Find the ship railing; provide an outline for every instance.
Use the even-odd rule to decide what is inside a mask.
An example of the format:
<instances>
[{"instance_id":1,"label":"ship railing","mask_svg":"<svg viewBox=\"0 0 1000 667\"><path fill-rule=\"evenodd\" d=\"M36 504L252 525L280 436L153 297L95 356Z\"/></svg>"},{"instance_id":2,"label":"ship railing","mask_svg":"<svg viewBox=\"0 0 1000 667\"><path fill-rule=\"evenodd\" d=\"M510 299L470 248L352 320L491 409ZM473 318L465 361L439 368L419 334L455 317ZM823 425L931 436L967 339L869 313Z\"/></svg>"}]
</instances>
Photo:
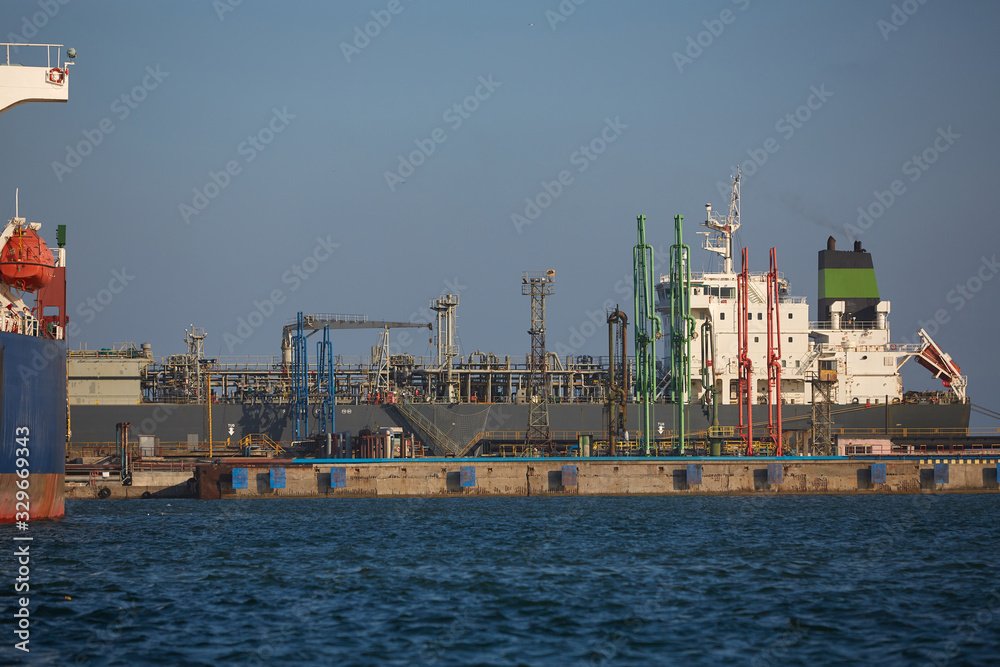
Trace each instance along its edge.
<instances>
[{"instance_id":1,"label":"ship railing","mask_svg":"<svg viewBox=\"0 0 1000 667\"><path fill-rule=\"evenodd\" d=\"M874 321L852 322L842 320L837 329L834 329L831 321L809 321L809 328L815 330L879 330Z\"/></svg>"},{"instance_id":2,"label":"ship railing","mask_svg":"<svg viewBox=\"0 0 1000 667\"><path fill-rule=\"evenodd\" d=\"M227 370L270 370L281 365L281 357L277 356L257 355L249 355L247 356L221 356L212 359L209 367L212 371Z\"/></svg>"},{"instance_id":3,"label":"ship railing","mask_svg":"<svg viewBox=\"0 0 1000 667\"><path fill-rule=\"evenodd\" d=\"M80 457L97 458L104 458L116 455L116 442L82 442L74 443L72 442L67 445L67 458L72 459Z\"/></svg>"},{"instance_id":4,"label":"ship railing","mask_svg":"<svg viewBox=\"0 0 1000 667\"><path fill-rule=\"evenodd\" d=\"M143 461L133 463L132 468L133 472L138 471L155 471L182 472L193 471L195 467L194 462L180 461L167 461L163 462Z\"/></svg>"},{"instance_id":5,"label":"ship railing","mask_svg":"<svg viewBox=\"0 0 1000 667\"><path fill-rule=\"evenodd\" d=\"M24 63L11 63L11 50L16 55L19 53L20 49L26 47L33 50L30 52L34 55L39 53L40 49L44 48L46 51L46 68L60 67L62 44L42 44L20 43L0 43L5 52L5 62L0 65L13 66L17 66L24 65ZM40 60L40 55L38 55L38 65L26 65L41 67ZM55 55L54 64L53 63L53 55Z\"/></svg>"},{"instance_id":6,"label":"ship railing","mask_svg":"<svg viewBox=\"0 0 1000 667\"><path fill-rule=\"evenodd\" d=\"M317 320L333 322L350 323L363 323L368 322L368 315L352 314L311 313L303 316L305 321ZM287 324L293 326L297 325L298 321L297 317L289 320Z\"/></svg>"},{"instance_id":7,"label":"ship railing","mask_svg":"<svg viewBox=\"0 0 1000 667\"><path fill-rule=\"evenodd\" d=\"M902 344L884 343L882 344L863 344L851 345L850 350L861 352L883 352L888 351L919 352L923 347L918 344ZM828 353L836 353L844 350L844 344L816 343L809 350L818 350L817 354Z\"/></svg>"},{"instance_id":8,"label":"ship railing","mask_svg":"<svg viewBox=\"0 0 1000 667\"><path fill-rule=\"evenodd\" d=\"M501 442L497 449L500 457L525 457L542 456L545 452L544 446L523 444L525 431L505 431L480 433L481 438ZM658 433L651 444L651 454L658 456L672 456L676 454L676 432L664 431L662 434ZM628 440L619 439L615 444L616 457L640 456L644 454L640 440L642 433L636 433ZM690 450L697 448L707 448L709 439L707 429L686 434L686 446ZM554 431L549 435L553 441L562 444L579 442L579 435L591 435L591 432L573 431ZM591 456L609 456L609 444L607 440L594 440L591 445ZM772 455L775 449L773 442L762 440L755 440L754 449L760 455ZM739 442L727 441L723 447L729 455L741 455L744 446ZM580 455L578 450L571 446L571 450Z\"/></svg>"},{"instance_id":9,"label":"ship railing","mask_svg":"<svg viewBox=\"0 0 1000 667\"><path fill-rule=\"evenodd\" d=\"M81 358L147 358L142 350L136 347L134 343L128 342L124 343L112 343L111 347L93 350L82 348L78 350L67 350L68 357ZM150 362L154 361L149 357Z\"/></svg>"},{"instance_id":10,"label":"ship railing","mask_svg":"<svg viewBox=\"0 0 1000 667\"><path fill-rule=\"evenodd\" d=\"M262 451L273 451L275 455L282 453L286 450L281 445L273 440L265 434L249 434L242 439L239 444L245 451L251 448L257 448Z\"/></svg>"},{"instance_id":11,"label":"ship railing","mask_svg":"<svg viewBox=\"0 0 1000 667\"><path fill-rule=\"evenodd\" d=\"M9 311L4 310L2 320L0 320L0 330L36 337L39 337L39 322L33 315L26 313L10 314Z\"/></svg>"},{"instance_id":12,"label":"ship railing","mask_svg":"<svg viewBox=\"0 0 1000 667\"><path fill-rule=\"evenodd\" d=\"M245 356L220 356L205 360L207 368L212 372L273 371L281 369L283 363L280 356L249 355ZM502 373L526 372L530 369L529 356L485 362L479 359L479 353L453 359L453 370L464 372ZM602 372L607 368L607 355L567 355L558 359L563 366L563 370L549 369L553 373L562 373L571 371ZM334 371L365 373L370 372L373 362L369 355L334 355ZM392 355L392 357L406 356L418 372L425 373L445 372L438 367L436 356ZM113 348L98 350L71 350L72 356L142 356L141 350L124 349L120 352ZM155 371L165 370L178 365L187 365L188 355L169 355L155 358L153 365ZM318 369L314 358L309 365L310 372ZM629 364L634 363L634 356L628 356Z\"/></svg>"},{"instance_id":13,"label":"ship railing","mask_svg":"<svg viewBox=\"0 0 1000 667\"><path fill-rule=\"evenodd\" d=\"M892 453L917 457L978 457L986 456L991 457L1000 454L1000 443L992 443L988 445L975 443L967 450L964 444L954 443L949 444L913 445L913 444L897 446L893 444Z\"/></svg>"},{"instance_id":14,"label":"ship railing","mask_svg":"<svg viewBox=\"0 0 1000 667\"><path fill-rule=\"evenodd\" d=\"M803 304L807 302L807 297L803 296L783 296L779 298L779 304Z\"/></svg>"},{"instance_id":15,"label":"ship railing","mask_svg":"<svg viewBox=\"0 0 1000 667\"><path fill-rule=\"evenodd\" d=\"M235 455L241 451L236 444L225 441L215 441L209 442L201 440L194 448L186 441L160 442L154 450L156 456L185 456L208 455L210 450L214 456L230 454Z\"/></svg>"},{"instance_id":16,"label":"ship railing","mask_svg":"<svg viewBox=\"0 0 1000 667\"><path fill-rule=\"evenodd\" d=\"M691 282L700 281L709 281L714 282L721 278L736 281L737 273L727 274L721 271L712 272L691 272ZM768 276L768 272L749 272L749 278L752 280L765 281ZM670 274L660 274L659 283L664 284L670 284ZM785 277L784 273L779 271L778 276L779 281L785 281Z\"/></svg>"},{"instance_id":17,"label":"ship railing","mask_svg":"<svg viewBox=\"0 0 1000 667\"><path fill-rule=\"evenodd\" d=\"M71 442L67 446L67 459L74 459L79 457L94 458L104 458L117 456L117 442ZM208 441L200 441L196 447L191 447L187 441L160 441L154 448L154 456L162 457L169 456L192 456L207 455L210 448ZM237 444L225 441L214 441L210 444L214 455L237 454L241 452ZM130 447L134 448L138 453L138 443L130 443ZM280 449L281 443L274 443Z\"/></svg>"},{"instance_id":18,"label":"ship railing","mask_svg":"<svg viewBox=\"0 0 1000 667\"><path fill-rule=\"evenodd\" d=\"M887 436L920 438L925 437L1000 437L1000 427L934 427L914 428L895 427L891 428L831 428L831 434L848 437L855 436Z\"/></svg>"}]
</instances>

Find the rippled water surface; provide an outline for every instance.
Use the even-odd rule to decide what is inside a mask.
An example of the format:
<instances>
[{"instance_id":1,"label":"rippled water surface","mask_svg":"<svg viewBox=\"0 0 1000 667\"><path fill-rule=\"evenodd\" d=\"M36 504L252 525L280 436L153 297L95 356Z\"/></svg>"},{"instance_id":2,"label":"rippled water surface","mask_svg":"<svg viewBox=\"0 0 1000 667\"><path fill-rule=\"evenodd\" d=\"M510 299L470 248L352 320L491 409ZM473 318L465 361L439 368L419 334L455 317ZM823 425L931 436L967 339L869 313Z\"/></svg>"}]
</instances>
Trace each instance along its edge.
<instances>
[{"instance_id":1,"label":"rippled water surface","mask_svg":"<svg viewBox=\"0 0 1000 667\"><path fill-rule=\"evenodd\" d=\"M1000 651L1000 495L724 497L194 501L68 501L65 521L31 525L31 664L562 664L994 664ZM10 611L14 576L12 530L4 525L4 608ZM20 662L25 656L15 650L7 612L0 663Z\"/></svg>"}]
</instances>

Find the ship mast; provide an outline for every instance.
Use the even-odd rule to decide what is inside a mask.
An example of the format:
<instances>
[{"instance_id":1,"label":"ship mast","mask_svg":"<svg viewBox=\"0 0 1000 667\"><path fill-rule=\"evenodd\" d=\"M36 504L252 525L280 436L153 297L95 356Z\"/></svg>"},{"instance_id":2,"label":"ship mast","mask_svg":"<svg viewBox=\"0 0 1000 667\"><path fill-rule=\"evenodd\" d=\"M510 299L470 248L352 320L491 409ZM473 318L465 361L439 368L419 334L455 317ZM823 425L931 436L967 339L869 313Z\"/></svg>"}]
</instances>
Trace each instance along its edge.
<instances>
[{"instance_id":1,"label":"ship mast","mask_svg":"<svg viewBox=\"0 0 1000 667\"><path fill-rule=\"evenodd\" d=\"M723 271L727 274L733 274L732 236L740 228L740 186L741 172L739 168L736 175L733 179L729 214L724 218L713 212L711 203L706 203L707 219L701 224L709 229L709 232L699 232L705 235L703 249L720 255L723 260Z\"/></svg>"}]
</instances>

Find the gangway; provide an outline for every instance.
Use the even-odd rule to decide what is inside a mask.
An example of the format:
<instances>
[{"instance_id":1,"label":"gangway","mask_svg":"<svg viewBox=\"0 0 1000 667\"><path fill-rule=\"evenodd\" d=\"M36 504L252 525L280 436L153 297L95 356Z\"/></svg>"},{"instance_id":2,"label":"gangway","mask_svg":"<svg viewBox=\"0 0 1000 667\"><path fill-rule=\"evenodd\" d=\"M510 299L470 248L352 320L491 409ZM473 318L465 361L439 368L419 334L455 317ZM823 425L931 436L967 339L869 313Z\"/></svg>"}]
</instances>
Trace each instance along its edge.
<instances>
[{"instance_id":1,"label":"gangway","mask_svg":"<svg viewBox=\"0 0 1000 667\"><path fill-rule=\"evenodd\" d=\"M964 404L966 397L967 378L961 374L961 370L948 354L941 349L924 329L919 329L918 334L923 341L919 351L913 354L913 358L922 366L931 372L935 378L941 379L945 387L950 389Z\"/></svg>"}]
</instances>

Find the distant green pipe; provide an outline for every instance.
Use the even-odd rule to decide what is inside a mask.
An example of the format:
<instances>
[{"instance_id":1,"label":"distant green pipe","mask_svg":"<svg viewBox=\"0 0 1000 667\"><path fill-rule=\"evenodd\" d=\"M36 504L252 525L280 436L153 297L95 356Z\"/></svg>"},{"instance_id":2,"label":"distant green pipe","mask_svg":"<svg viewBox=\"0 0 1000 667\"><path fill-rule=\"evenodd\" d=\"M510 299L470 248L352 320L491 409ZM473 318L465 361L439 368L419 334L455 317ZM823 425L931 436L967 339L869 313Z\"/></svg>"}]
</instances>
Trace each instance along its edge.
<instances>
[{"instance_id":1,"label":"distant green pipe","mask_svg":"<svg viewBox=\"0 0 1000 667\"><path fill-rule=\"evenodd\" d=\"M689 246L683 244L682 233L683 216L677 214L674 218L675 226L675 243L670 250L670 325L671 347L671 399L674 404L675 422L678 435L678 454L684 454L686 443L686 408L691 391L691 358L690 345L695 333L695 319L691 316L690 301L690 289L691 277L689 257L691 252Z\"/></svg>"},{"instance_id":2,"label":"distant green pipe","mask_svg":"<svg viewBox=\"0 0 1000 667\"><path fill-rule=\"evenodd\" d=\"M646 216L640 214L637 218L638 228L638 243L634 249L634 319L636 368L636 393L640 406L640 446L645 455L649 455L653 440L652 411L656 388L655 341L661 337L661 321L655 313L653 294L653 248L646 243L645 234L645 224Z\"/></svg>"}]
</instances>

